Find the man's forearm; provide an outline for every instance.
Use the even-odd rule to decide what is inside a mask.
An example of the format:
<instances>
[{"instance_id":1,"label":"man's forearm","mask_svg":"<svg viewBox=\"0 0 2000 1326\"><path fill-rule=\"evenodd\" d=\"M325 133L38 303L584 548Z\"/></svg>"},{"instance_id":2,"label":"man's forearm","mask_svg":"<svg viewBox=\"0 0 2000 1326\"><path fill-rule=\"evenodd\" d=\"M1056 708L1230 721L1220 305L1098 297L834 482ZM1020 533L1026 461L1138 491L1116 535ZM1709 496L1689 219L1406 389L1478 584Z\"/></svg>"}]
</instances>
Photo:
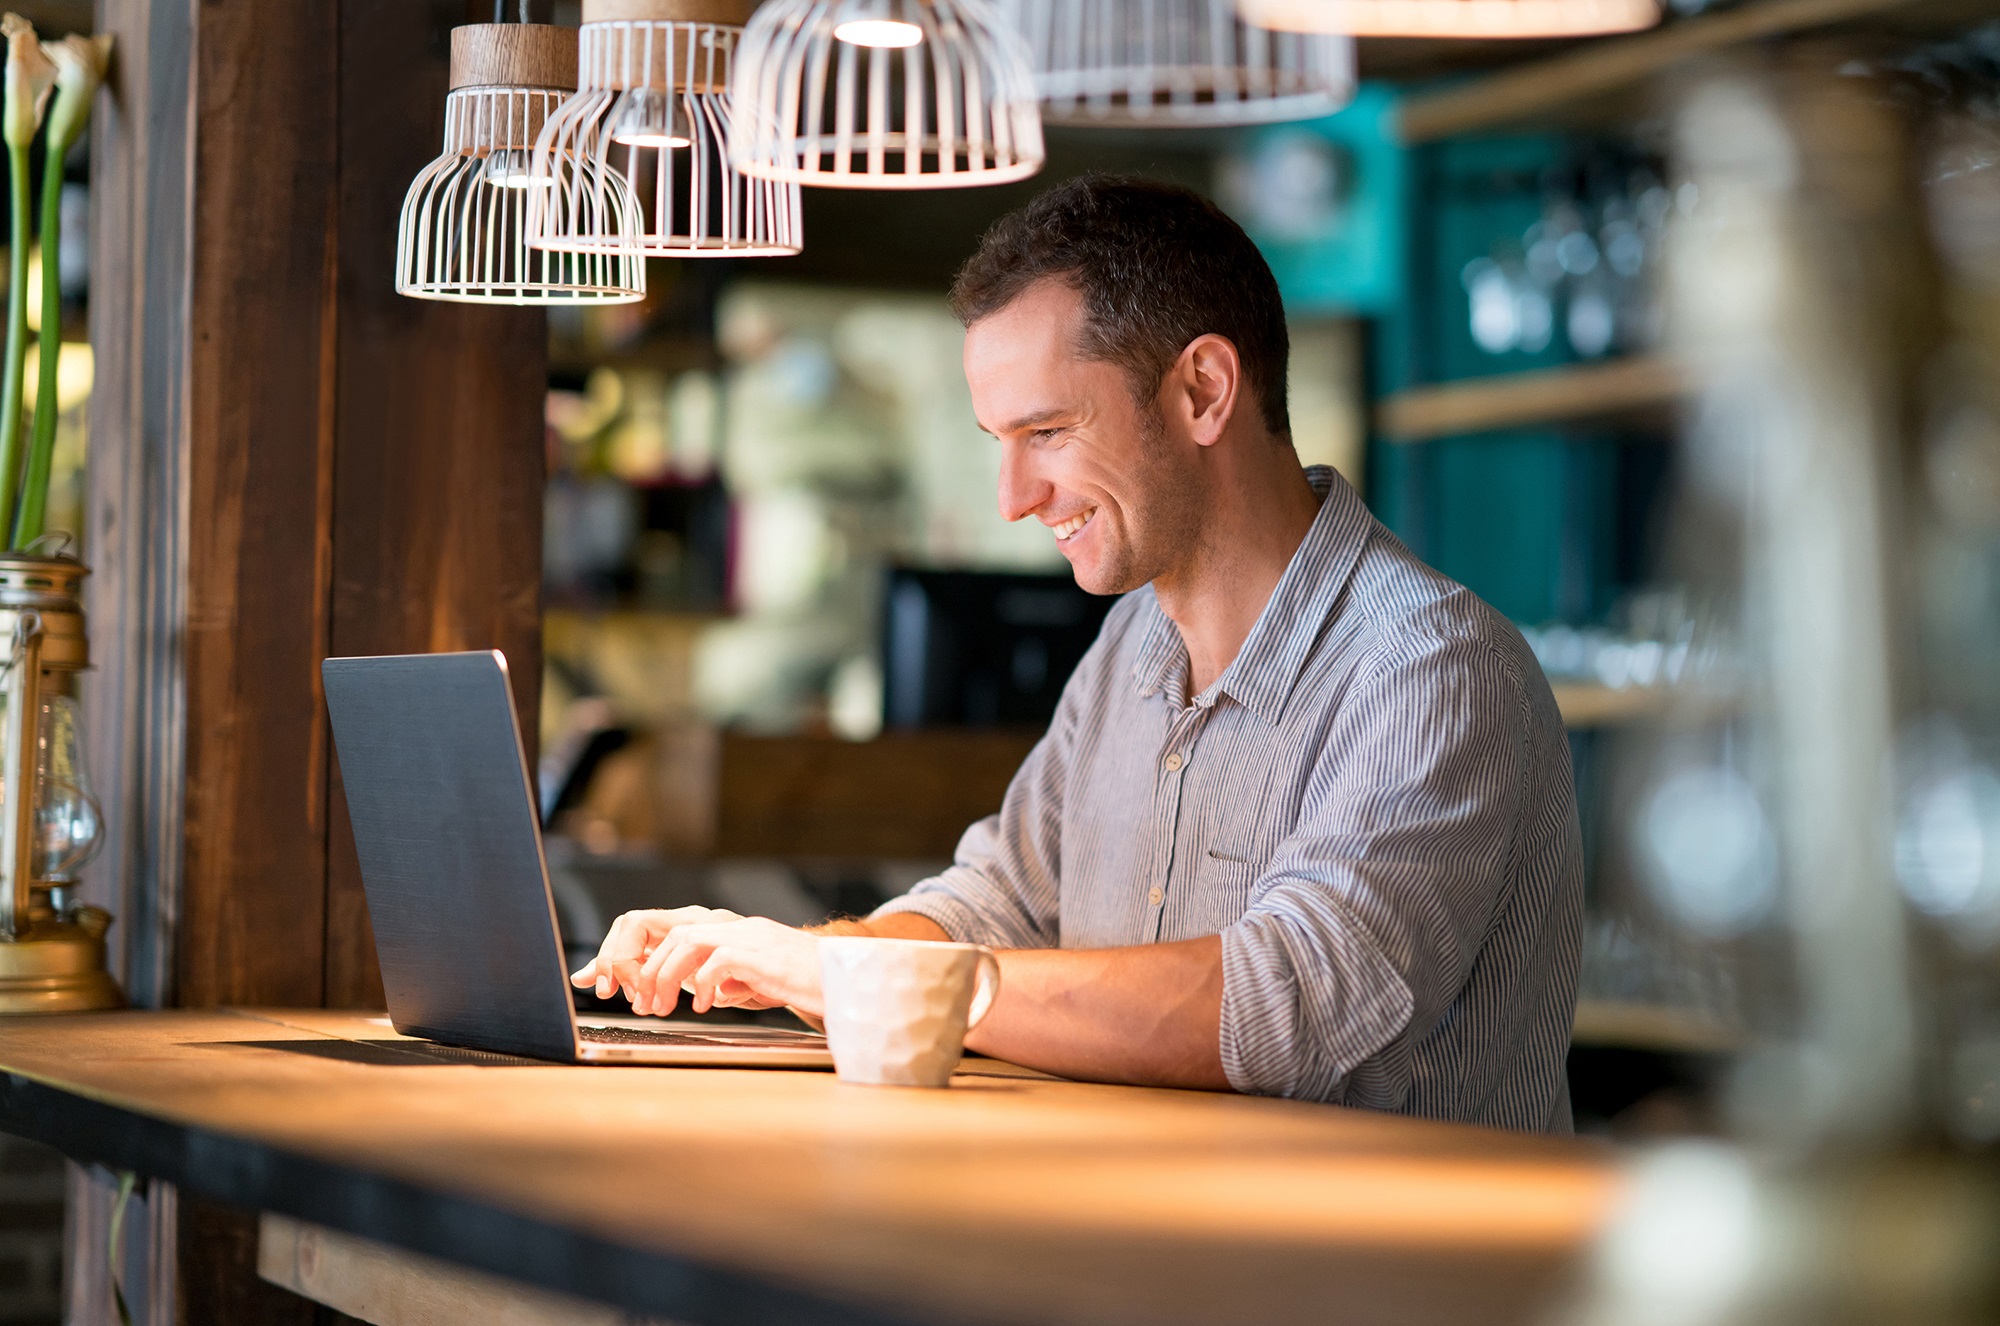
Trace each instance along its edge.
<instances>
[{"instance_id":1,"label":"man's forearm","mask_svg":"<svg viewBox=\"0 0 2000 1326\"><path fill-rule=\"evenodd\" d=\"M807 928L811 934L831 936L852 936L907 939L950 943L950 936L939 924L928 917L916 913L898 912L880 918L835 920Z\"/></svg>"},{"instance_id":2,"label":"man's forearm","mask_svg":"<svg viewBox=\"0 0 2000 1326\"><path fill-rule=\"evenodd\" d=\"M995 1057L1068 1077L1133 1084L1228 1090L1220 1053L1222 966L1220 938L1210 938L1101 950L1014 950L1001 953L1002 987L995 1009L968 1038L968 1047Z\"/></svg>"}]
</instances>

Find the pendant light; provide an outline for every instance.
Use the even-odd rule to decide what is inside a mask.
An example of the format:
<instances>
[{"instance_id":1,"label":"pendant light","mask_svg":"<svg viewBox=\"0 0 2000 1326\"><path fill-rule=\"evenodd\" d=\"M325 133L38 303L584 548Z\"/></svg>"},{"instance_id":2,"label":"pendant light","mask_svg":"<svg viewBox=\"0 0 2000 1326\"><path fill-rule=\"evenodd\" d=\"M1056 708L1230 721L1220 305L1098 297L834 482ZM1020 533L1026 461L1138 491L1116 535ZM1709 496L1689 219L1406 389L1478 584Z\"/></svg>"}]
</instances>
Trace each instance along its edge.
<instances>
[{"instance_id":1,"label":"pendant light","mask_svg":"<svg viewBox=\"0 0 2000 1326\"><path fill-rule=\"evenodd\" d=\"M1372 37L1487 38L1586 36L1630 31L1654 26L1661 16L1656 0L1238 0L1244 19L1266 27L1299 33L1338 33Z\"/></svg>"},{"instance_id":2,"label":"pendant light","mask_svg":"<svg viewBox=\"0 0 2000 1326\"><path fill-rule=\"evenodd\" d=\"M735 166L758 177L823 186L884 189L943 188L995 184L1025 179L1040 170L1045 152L1026 49L1019 36L985 0L766 0L746 28L733 84L737 111L730 147Z\"/></svg>"},{"instance_id":3,"label":"pendant light","mask_svg":"<svg viewBox=\"0 0 2000 1326\"><path fill-rule=\"evenodd\" d=\"M575 31L547 25L495 24L460 26L451 33L451 71L443 154L419 172L406 194L398 227L395 289L410 297L452 301L521 304L633 302L645 296L643 261L630 253L561 254L528 246L529 214L534 197L545 190L531 174L532 147L546 120L569 95L575 79ZM600 180L587 202L600 225L613 231L633 226L634 203L622 180Z\"/></svg>"},{"instance_id":4,"label":"pendant light","mask_svg":"<svg viewBox=\"0 0 2000 1326\"><path fill-rule=\"evenodd\" d=\"M534 170L553 185L539 192L531 208L532 243L547 249L583 253L632 251L668 257L746 257L794 255L802 245L801 202L797 186L746 177L729 166L727 145L732 115L728 83L751 0L585 0L579 34L578 91L550 117L535 145ZM628 234L609 223L597 195L605 178L617 177L639 201L637 223Z\"/></svg>"},{"instance_id":5,"label":"pendant light","mask_svg":"<svg viewBox=\"0 0 2000 1326\"><path fill-rule=\"evenodd\" d=\"M1127 127L1174 127L1257 124L1316 117L1332 112L1351 99L1356 84L1352 39L1339 35L1275 32L1240 19L1233 0L1003 0L1003 12L1028 41L1044 118L1057 123Z\"/></svg>"}]
</instances>

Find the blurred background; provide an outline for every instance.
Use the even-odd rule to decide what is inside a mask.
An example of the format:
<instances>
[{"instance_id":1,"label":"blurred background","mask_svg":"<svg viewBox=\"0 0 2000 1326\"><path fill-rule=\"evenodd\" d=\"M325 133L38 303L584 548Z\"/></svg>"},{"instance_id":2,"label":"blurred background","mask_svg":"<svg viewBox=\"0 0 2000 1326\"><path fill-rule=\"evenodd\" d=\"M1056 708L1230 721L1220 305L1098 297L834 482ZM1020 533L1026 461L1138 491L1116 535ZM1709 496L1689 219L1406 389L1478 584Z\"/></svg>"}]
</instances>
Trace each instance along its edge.
<instances>
[{"instance_id":1,"label":"blurred background","mask_svg":"<svg viewBox=\"0 0 2000 1326\"><path fill-rule=\"evenodd\" d=\"M550 313L540 788L564 938L581 957L623 909L700 902L800 923L865 911L942 866L966 825L993 810L1109 605L1077 590L1045 530L997 516L997 448L974 425L944 290L988 223L1053 183L1087 171L1133 172L1202 190L1243 223L1276 270L1292 324L1291 412L1301 460L1338 467L1400 538L1520 625L1553 682L1569 730L1589 863L1582 985L1570 1071L1579 1130L1624 1141L1745 1138L1768 1154L1985 1156L2000 1133L2000 176L2000 19L1968 0L1687 2L1657 32L1599 42L1362 40L1360 95L1333 117L1258 129L1111 131L1050 127L1047 168L1021 186L901 193L805 190L805 252L787 260L651 262L645 302ZM1592 1313L1605 1321L1723 1320L1780 1244L1825 1269L1916 1210L1935 1320L1989 1320L1995 1192L1917 1165L1894 1171L1915 1203L1874 1202L1867 1171L1812 1170L1839 1191L1797 1217L1738 1155L1689 1144L1643 1175L1635 1225L1612 1233ZM30 265L62 281L65 420L50 526L77 529L90 357L83 223L64 223L80 247ZM55 1246L26 1214L0 1242L0 1321L51 1311ZM35 1209L43 1160L14 1142L0 1149L0 1204ZM89 28L89 4L21 5L48 35ZM62 205L88 215L81 148ZM1757 1243L1758 1223L1814 1236Z\"/></svg>"}]
</instances>

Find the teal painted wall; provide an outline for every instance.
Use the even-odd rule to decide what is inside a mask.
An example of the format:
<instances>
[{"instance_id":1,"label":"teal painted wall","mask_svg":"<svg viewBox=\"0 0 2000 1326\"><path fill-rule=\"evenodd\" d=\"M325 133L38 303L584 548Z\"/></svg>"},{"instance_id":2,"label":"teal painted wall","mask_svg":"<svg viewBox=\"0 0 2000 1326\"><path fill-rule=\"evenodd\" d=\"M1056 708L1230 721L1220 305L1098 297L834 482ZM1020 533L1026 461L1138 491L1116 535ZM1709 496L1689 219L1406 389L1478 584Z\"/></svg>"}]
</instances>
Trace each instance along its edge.
<instances>
[{"instance_id":1,"label":"teal painted wall","mask_svg":"<svg viewBox=\"0 0 2000 1326\"><path fill-rule=\"evenodd\" d=\"M1341 143L1354 174L1341 195L1345 216L1318 241L1253 233L1273 267L1290 310L1307 316L1346 313L1369 318L1369 381L1377 397L1417 385L1558 366L1570 356L1560 334L1537 352L1487 353L1473 340L1463 271L1476 258L1495 257L1541 216L1544 179L1565 162L1571 144L1547 135L1444 143L1407 150L1393 140L1395 97L1388 88L1368 87L1348 111L1311 124L1264 131L1249 150L1281 133L1313 132ZM1620 521L1628 518L1632 450L1605 436L1525 428L1416 444L1370 443L1367 497L1380 518L1425 559L1522 624L1601 618L1634 568L1620 537Z\"/></svg>"}]
</instances>

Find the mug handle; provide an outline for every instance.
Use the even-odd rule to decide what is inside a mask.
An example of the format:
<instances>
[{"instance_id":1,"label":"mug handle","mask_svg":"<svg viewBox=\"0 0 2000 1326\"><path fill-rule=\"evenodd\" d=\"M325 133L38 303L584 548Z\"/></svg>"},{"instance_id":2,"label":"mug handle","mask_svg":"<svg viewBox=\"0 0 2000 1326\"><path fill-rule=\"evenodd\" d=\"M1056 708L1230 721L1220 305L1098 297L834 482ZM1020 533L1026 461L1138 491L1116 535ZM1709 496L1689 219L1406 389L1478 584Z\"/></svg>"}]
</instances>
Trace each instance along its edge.
<instances>
[{"instance_id":1,"label":"mug handle","mask_svg":"<svg viewBox=\"0 0 2000 1326\"><path fill-rule=\"evenodd\" d=\"M991 949L981 946L979 953L979 967L975 991L969 1008L966 1028L968 1032L977 1026L990 1012L999 992L1001 983L1001 970L996 956Z\"/></svg>"}]
</instances>

